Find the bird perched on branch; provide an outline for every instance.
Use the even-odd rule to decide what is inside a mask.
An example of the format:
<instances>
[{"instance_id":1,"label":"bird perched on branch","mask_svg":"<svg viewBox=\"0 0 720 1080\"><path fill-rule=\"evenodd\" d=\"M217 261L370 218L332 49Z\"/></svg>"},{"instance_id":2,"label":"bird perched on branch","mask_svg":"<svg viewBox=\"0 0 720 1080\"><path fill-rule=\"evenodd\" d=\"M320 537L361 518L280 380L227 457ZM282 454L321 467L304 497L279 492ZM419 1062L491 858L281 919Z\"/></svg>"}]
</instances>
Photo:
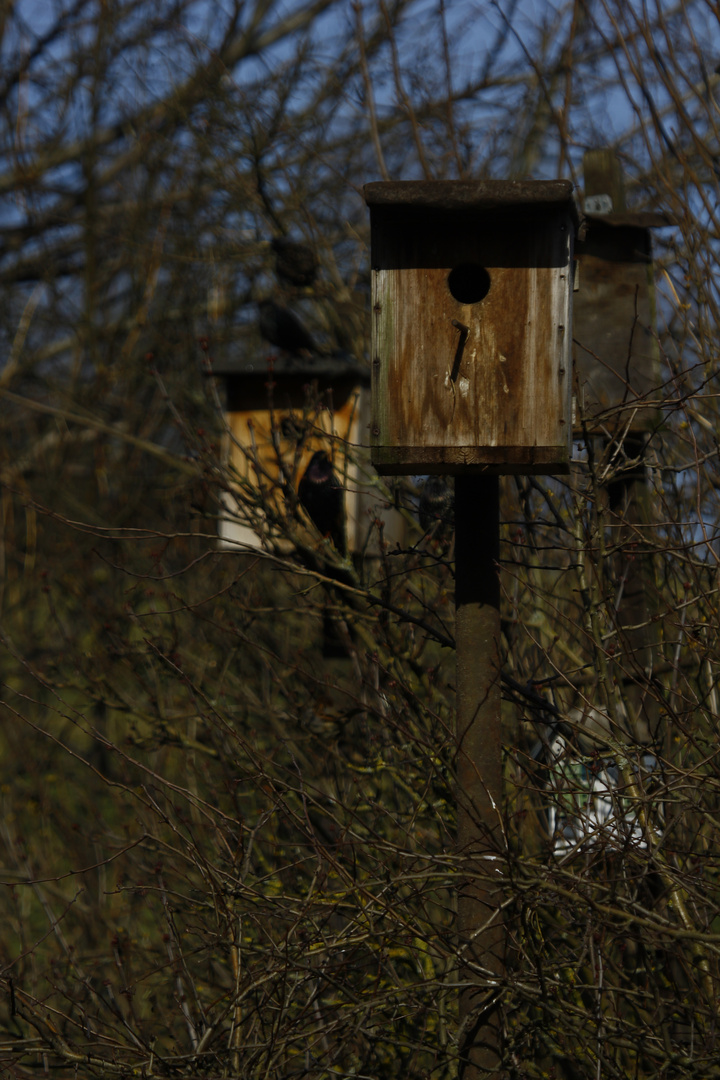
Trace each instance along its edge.
<instances>
[{"instance_id":1,"label":"bird perched on branch","mask_svg":"<svg viewBox=\"0 0 720 1080\"><path fill-rule=\"evenodd\" d=\"M454 487L447 476L429 476L424 483L418 508L419 521L424 533L430 534L436 539L447 538L454 529Z\"/></svg>"},{"instance_id":2,"label":"bird perched on branch","mask_svg":"<svg viewBox=\"0 0 720 1080\"><path fill-rule=\"evenodd\" d=\"M271 246L275 254L275 269L278 277L282 282L299 287L308 287L313 283L317 275L318 267L318 261L315 252L307 245L289 240L284 237L276 237L271 242Z\"/></svg>"},{"instance_id":3,"label":"bird perched on branch","mask_svg":"<svg viewBox=\"0 0 720 1080\"><path fill-rule=\"evenodd\" d=\"M306 352L317 353L319 350L312 336L299 319L290 309L282 306L272 299L266 299L258 302L259 318L259 327L261 335L267 342L294 355Z\"/></svg>"},{"instance_id":4,"label":"bird perched on branch","mask_svg":"<svg viewBox=\"0 0 720 1080\"><path fill-rule=\"evenodd\" d=\"M334 472L327 454L324 450L318 450L314 454L299 484L298 491L299 501L318 530L325 537L331 539L339 554L345 557L347 553L344 501L343 489Z\"/></svg>"}]
</instances>

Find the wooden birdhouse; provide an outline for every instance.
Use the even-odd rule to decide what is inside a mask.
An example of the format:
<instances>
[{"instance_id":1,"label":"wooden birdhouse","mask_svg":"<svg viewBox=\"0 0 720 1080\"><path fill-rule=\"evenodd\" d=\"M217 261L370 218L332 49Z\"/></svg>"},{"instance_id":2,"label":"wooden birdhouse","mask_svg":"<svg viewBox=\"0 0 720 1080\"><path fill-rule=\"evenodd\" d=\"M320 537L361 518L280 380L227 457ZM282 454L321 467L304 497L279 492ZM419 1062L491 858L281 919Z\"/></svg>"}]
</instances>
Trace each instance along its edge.
<instances>
[{"instance_id":1,"label":"wooden birdhouse","mask_svg":"<svg viewBox=\"0 0 720 1080\"><path fill-rule=\"evenodd\" d=\"M380 473L551 473L568 471L571 446L571 305L574 238L578 218L570 182L449 181L445 182L381 182L365 185L364 193L371 215L373 413L371 423L372 460Z\"/></svg>"},{"instance_id":2,"label":"wooden birdhouse","mask_svg":"<svg viewBox=\"0 0 720 1080\"><path fill-rule=\"evenodd\" d=\"M221 376L226 387L226 417L229 433L227 452L232 475L266 487L268 498L278 497L281 459L292 465L301 446L295 472L301 477L314 451L323 447L332 453L334 470L344 489L347 540L349 553L376 554L378 536L377 521L383 522L384 540L392 543L404 539L404 524L400 514L382 497L367 449L367 430L369 422L369 372L366 366L346 357L269 355L267 345L257 354L213 363L212 375ZM225 548L262 550L266 538L243 520L233 495L226 496L227 513L220 520L220 542Z\"/></svg>"},{"instance_id":3,"label":"wooden birdhouse","mask_svg":"<svg viewBox=\"0 0 720 1080\"><path fill-rule=\"evenodd\" d=\"M655 330L655 307L651 228L674 224L666 214L627 211L621 166L613 150L601 149L584 154L584 236L577 246L578 289L575 295L573 328L576 381L573 415L575 432L610 435L647 432L659 422L660 365Z\"/></svg>"}]
</instances>

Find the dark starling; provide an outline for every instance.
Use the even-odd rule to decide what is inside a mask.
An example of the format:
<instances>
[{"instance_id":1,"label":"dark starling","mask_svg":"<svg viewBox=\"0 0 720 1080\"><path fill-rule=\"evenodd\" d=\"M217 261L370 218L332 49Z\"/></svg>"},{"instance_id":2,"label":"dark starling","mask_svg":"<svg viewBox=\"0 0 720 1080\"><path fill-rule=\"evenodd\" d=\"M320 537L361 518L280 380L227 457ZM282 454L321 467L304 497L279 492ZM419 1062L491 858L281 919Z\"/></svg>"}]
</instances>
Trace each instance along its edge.
<instances>
[{"instance_id":1,"label":"dark starling","mask_svg":"<svg viewBox=\"0 0 720 1080\"><path fill-rule=\"evenodd\" d=\"M436 538L451 533L454 528L454 486L449 478L445 476L429 476L424 483L418 509L419 522L424 533L431 534Z\"/></svg>"},{"instance_id":2,"label":"dark starling","mask_svg":"<svg viewBox=\"0 0 720 1080\"><path fill-rule=\"evenodd\" d=\"M306 287L312 285L316 277L318 269L318 262L314 251L307 245L289 240L283 237L277 237L270 242L275 255L275 267L278 278L285 283L300 287Z\"/></svg>"},{"instance_id":3,"label":"dark starling","mask_svg":"<svg viewBox=\"0 0 720 1080\"><path fill-rule=\"evenodd\" d=\"M315 452L299 484L298 493L300 502L322 536L330 538L340 554L345 557L347 553L343 488L336 477L326 451L320 450Z\"/></svg>"},{"instance_id":4,"label":"dark starling","mask_svg":"<svg viewBox=\"0 0 720 1080\"><path fill-rule=\"evenodd\" d=\"M311 352L315 353L319 351L313 338L294 313L271 299L266 299L258 303L260 335L269 343L294 355L304 352Z\"/></svg>"}]
</instances>

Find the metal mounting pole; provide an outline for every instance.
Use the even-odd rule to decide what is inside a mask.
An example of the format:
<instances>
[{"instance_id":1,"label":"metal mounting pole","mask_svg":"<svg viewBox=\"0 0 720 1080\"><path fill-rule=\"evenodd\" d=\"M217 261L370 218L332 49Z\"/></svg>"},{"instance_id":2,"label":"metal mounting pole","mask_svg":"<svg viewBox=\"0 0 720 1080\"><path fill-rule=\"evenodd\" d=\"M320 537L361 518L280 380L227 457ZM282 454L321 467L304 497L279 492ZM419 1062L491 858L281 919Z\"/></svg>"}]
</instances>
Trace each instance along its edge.
<instances>
[{"instance_id":1,"label":"metal mounting pole","mask_svg":"<svg viewBox=\"0 0 720 1080\"><path fill-rule=\"evenodd\" d=\"M455 492L456 566L457 729L457 848L463 876L458 892L458 930L461 953L460 979L467 984L460 997L460 1077L464 1080L478 1080L498 1075L501 1053L500 993L504 970L504 935L501 912L503 871L505 859L501 822L502 789L499 576L499 482L497 477L457 476Z\"/></svg>"}]
</instances>

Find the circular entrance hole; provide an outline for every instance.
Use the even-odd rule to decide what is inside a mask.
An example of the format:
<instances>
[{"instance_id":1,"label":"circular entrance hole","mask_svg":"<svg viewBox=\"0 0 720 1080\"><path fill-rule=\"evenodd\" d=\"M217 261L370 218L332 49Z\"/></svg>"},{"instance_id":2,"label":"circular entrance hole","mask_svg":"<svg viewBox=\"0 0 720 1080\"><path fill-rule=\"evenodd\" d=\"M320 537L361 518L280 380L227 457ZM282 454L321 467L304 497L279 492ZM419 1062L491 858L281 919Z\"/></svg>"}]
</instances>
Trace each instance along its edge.
<instances>
[{"instance_id":1,"label":"circular entrance hole","mask_svg":"<svg viewBox=\"0 0 720 1080\"><path fill-rule=\"evenodd\" d=\"M485 268L478 264L472 263L465 263L457 266L450 271L447 281L449 290L454 299L463 304L474 304L485 298L489 291L491 282L489 274Z\"/></svg>"}]
</instances>

